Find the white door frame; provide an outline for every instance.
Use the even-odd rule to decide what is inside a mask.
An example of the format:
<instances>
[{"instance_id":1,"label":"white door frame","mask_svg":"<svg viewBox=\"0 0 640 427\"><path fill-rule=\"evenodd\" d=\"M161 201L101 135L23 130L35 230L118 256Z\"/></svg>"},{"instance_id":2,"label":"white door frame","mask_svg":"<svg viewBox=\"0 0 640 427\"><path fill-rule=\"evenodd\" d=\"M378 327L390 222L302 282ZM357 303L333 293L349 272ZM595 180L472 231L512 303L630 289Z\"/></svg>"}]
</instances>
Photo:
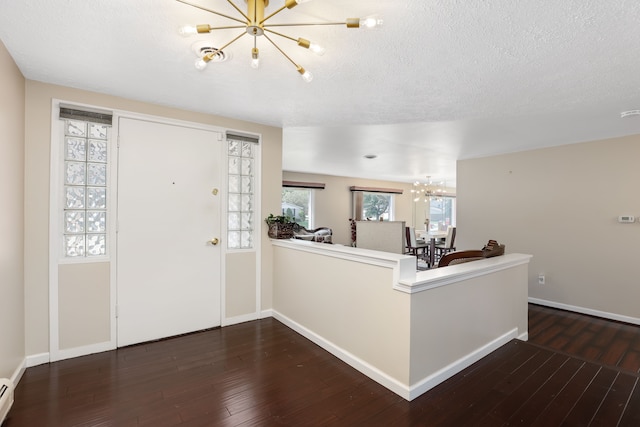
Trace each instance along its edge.
<instances>
[{"instance_id":1,"label":"white door frame","mask_svg":"<svg viewBox=\"0 0 640 427\"><path fill-rule=\"evenodd\" d=\"M117 211L117 152L118 118L123 117L144 120L217 132L224 136L228 131L241 134L250 134L260 139L260 135L200 123L162 117L53 98L51 105L51 124L49 194L49 243L48 247L49 269L49 352L31 356L27 362L29 366L115 349L117 344L117 317L116 308L117 294L116 235L117 225L115 216ZM81 108L105 110L113 112L113 120L111 144L108 181L109 188L108 197L109 203L107 213L109 220L108 240L108 255L99 259L67 260L62 257L60 242L63 228L62 217L60 210L63 192L61 181L63 170L61 163L63 158L64 142L62 135L62 124L59 118L59 104L73 105ZM58 268L60 264L79 262L110 262L110 341L94 343L85 346L61 350L59 344L59 297ZM227 173L223 172L221 178L221 197L225 198L221 206L220 225L222 245L220 253L221 325L224 326L238 322L226 318L225 301L226 276L225 261L228 250L226 242L227 234ZM261 154L262 144L258 144L256 162L257 168L255 178L256 190L256 229L253 249L256 253L256 308L255 318L259 318L261 311L261 264L260 260L261 248L260 218L261 176ZM221 160L221 165L227 165L226 138L223 137Z\"/></svg>"}]
</instances>

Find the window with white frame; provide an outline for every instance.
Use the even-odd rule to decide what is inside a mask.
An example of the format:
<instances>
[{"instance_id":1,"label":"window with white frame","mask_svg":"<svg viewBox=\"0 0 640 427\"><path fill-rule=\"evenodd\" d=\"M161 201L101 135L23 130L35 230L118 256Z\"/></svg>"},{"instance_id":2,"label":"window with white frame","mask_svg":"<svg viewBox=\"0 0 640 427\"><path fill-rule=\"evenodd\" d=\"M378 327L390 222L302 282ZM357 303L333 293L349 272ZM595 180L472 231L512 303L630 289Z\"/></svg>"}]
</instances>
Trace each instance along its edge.
<instances>
[{"instance_id":1,"label":"window with white frame","mask_svg":"<svg viewBox=\"0 0 640 427\"><path fill-rule=\"evenodd\" d=\"M432 197L429 201L429 227L430 231L446 231L448 226L456 226L456 197L449 197L443 196L441 197Z\"/></svg>"},{"instance_id":2,"label":"window with white frame","mask_svg":"<svg viewBox=\"0 0 640 427\"><path fill-rule=\"evenodd\" d=\"M353 191L354 220L372 220L376 221L380 220L389 221L394 221L394 194L385 192Z\"/></svg>"},{"instance_id":3,"label":"window with white frame","mask_svg":"<svg viewBox=\"0 0 640 427\"><path fill-rule=\"evenodd\" d=\"M314 225L313 210L313 189L309 188L282 188L282 215L289 217L298 224L307 229L313 229Z\"/></svg>"},{"instance_id":4,"label":"window with white frame","mask_svg":"<svg viewBox=\"0 0 640 427\"><path fill-rule=\"evenodd\" d=\"M73 119L66 118L61 107L61 118L64 122L63 215L63 257L68 258L83 258L98 257L107 255L108 224L107 209L109 202L108 197L108 160L110 127L111 117L108 117L108 123L96 123L89 120L81 120L82 115L72 115Z\"/></svg>"}]
</instances>

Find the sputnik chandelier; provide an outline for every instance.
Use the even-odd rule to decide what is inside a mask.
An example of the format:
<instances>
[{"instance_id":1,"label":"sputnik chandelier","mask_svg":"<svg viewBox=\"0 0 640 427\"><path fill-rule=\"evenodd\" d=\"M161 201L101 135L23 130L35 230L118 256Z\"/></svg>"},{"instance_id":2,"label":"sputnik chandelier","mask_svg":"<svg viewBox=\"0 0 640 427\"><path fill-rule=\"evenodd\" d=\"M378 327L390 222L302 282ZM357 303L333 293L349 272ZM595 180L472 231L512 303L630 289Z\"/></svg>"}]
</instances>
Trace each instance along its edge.
<instances>
[{"instance_id":1,"label":"sputnik chandelier","mask_svg":"<svg viewBox=\"0 0 640 427\"><path fill-rule=\"evenodd\" d=\"M230 16L190 2L183 0L175 0L181 3L197 8L239 23L239 25L213 27L207 24L192 26L185 26L180 29L180 33L185 36L211 33L216 30L235 29L242 29L241 33L220 48L214 48L209 46L197 48L198 58L195 63L196 69L203 70L208 63L225 56L223 50L246 34L253 36L253 47L251 51L251 64L252 68L258 68L260 59L257 43L258 37L263 37L271 43L288 61L292 63L305 81L310 82L313 78L312 74L289 57L274 41L269 35L275 35L296 42L298 46L308 49L319 55L323 55L326 49L303 38L296 38L274 31L271 27L338 25L344 25L348 28L373 28L382 24L382 20L375 18L349 18L344 22L293 23L270 24L266 22L285 9L291 9L300 4L311 0L285 0L284 5L265 17L265 9L269 4L269 0L245 0L247 7L246 14L231 0L226 1L240 14L241 18Z\"/></svg>"},{"instance_id":2,"label":"sputnik chandelier","mask_svg":"<svg viewBox=\"0 0 640 427\"><path fill-rule=\"evenodd\" d=\"M427 176L427 183L421 183L417 181L413 183L413 188L410 192L415 194L414 202L419 202L423 195L425 202L429 200L434 197L436 198L443 197L446 193L445 186L444 182L440 182L439 186L432 183L431 176Z\"/></svg>"}]
</instances>

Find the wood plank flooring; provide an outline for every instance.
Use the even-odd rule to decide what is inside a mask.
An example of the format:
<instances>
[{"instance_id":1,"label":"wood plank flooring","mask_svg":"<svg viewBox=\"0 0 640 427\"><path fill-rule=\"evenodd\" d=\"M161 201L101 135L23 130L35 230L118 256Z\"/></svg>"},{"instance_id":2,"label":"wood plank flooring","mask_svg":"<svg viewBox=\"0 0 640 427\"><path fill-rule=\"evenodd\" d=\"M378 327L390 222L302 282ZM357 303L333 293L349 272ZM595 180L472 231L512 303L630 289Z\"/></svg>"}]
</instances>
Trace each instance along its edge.
<instances>
[{"instance_id":1,"label":"wood plank flooring","mask_svg":"<svg viewBox=\"0 0 640 427\"><path fill-rule=\"evenodd\" d=\"M274 319L256 321L29 368L16 389L15 403L3 427L42 426L431 426L640 426L640 403L639 370L640 328L633 326L538 306L530 305L529 342L513 341L411 402L406 401L361 374Z\"/></svg>"}]
</instances>

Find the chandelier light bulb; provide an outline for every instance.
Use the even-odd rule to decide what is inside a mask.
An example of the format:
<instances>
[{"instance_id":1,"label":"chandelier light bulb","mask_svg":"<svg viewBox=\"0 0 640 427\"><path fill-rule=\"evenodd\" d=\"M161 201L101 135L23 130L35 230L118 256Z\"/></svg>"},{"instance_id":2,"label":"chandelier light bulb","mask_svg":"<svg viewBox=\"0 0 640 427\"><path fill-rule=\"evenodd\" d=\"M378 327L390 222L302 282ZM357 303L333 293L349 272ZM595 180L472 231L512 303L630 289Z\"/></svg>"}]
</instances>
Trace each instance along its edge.
<instances>
[{"instance_id":1,"label":"chandelier light bulb","mask_svg":"<svg viewBox=\"0 0 640 427\"><path fill-rule=\"evenodd\" d=\"M311 43L309 47L309 51L310 50L314 53L320 56L324 55L324 54L326 51L326 49L322 46L315 43Z\"/></svg>"},{"instance_id":2,"label":"chandelier light bulb","mask_svg":"<svg viewBox=\"0 0 640 427\"><path fill-rule=\"evenodd\" d=\"M252 56L251 67L255 69L259 68L259 61L260 63L259 56L259 49L255 47L253 48L252 49Z\"/></svg>"},{"instance_id":3,"label":"chandelier light bulb","mask_svg":"<svg viewBox=\"0 0 640 427\"><path fill-rule=\"evenodd\" d=\"M311 72L307 71L306 71L301 75L303 80L308 83L310 83L313 79L313 75Z\"/></svg>"},{"instance_id":4,"label":"chandelier light bulb","mask_svg":"<svg viewBox=\"0 0 640 427\"><path fill-rule=\"evenodd\" d=\"M383 22L383 20L382 19L370 18L364 18L360 19L360 27L371 29L377 27L382 26Z\"/></svg>"},{"instance_id":5,"label":"chandelier light bulb","mask_svg":"<svg viewBox=\"0 0 640 427\"><path fill-rule=\"evenodd\" d=\"M296 4L300 4L305 3L310 1L312 0L295 0Z\"/></svg>"},{"instance_id":6,"label":"chandelier light bulb","mask_svg":"<svg viewBox=\"0 0 640 427\"><path fill-rule=\"evenodd\" d=\"M312 81L313 77L312 73L306 70L302 67L298 66L298 72L300 73L303 80L308 83Z\"/></svg>"},{"instance_id":7,"label":"chandelier light bulb","mask_svg":"<svg viewBox=\"0 0 640 427\"><path fill-rule=\"evenodd\" d=\"M201 57L203 58L198 58L195 62L195 68L200 71L204 70L207 67L208 63L209 62L204 59L206 57Z\"/></svg>"},{"instance_id":8,"label":"chandelier light bulb","mask_svg":"<svg viewBox=\"0 0 640 427\"><path fill-rule=\"evenodd\" d=\"M198 33L196 26L186 25L181 27L180 27L178 31L180 35L184 37L188 37L194 35Z\"/></svg>"}]
</instances>

